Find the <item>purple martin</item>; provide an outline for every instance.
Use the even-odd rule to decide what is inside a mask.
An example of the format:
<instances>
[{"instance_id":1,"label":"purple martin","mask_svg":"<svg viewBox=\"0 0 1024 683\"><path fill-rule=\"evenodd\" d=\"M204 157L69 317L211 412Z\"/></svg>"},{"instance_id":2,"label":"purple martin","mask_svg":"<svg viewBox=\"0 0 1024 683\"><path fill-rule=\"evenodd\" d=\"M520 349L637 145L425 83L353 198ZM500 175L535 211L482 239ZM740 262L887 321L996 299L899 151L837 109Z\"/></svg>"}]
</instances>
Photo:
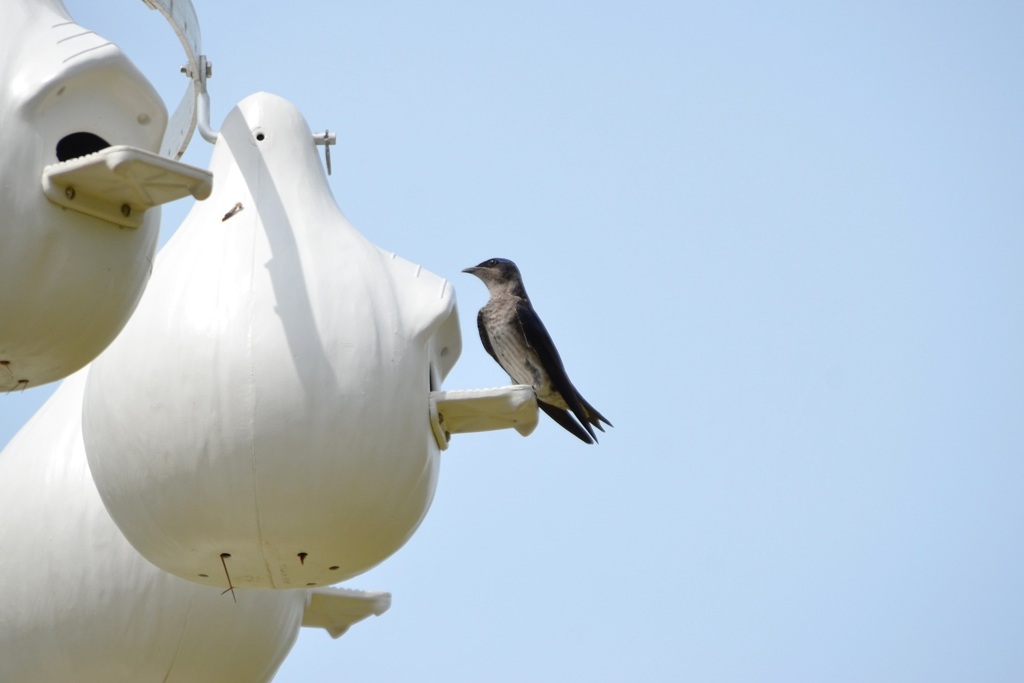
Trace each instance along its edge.
<instances>
[{"instance_id":1,"label":"purple martin","mask_svg":"<svg viewBox=\"0 0 1024 683\"><path fill-rule=\"evenodd\" d=\"M601 422L609 426L613 425L582 397L569 380L560 357L544 325L534 309L525 289L519 269L513 261L494 257L464 271L481 279L488 289L490 298L477 317L478 328L484 348L509 375L514 383L533 386L540 408L560 425L586 443L591 444L597 441L593 426L604 432Z\"/></svg>"}]
</instances>

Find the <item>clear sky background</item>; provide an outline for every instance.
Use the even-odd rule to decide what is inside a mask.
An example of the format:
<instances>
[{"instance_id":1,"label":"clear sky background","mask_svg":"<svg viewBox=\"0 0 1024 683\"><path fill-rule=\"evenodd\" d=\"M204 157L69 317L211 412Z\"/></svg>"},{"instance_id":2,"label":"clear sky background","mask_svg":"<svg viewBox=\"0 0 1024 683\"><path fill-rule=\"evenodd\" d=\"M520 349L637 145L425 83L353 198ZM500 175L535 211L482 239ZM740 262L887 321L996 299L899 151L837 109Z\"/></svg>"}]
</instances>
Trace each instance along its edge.
<instances>
[{"instance_id":1,"label":"clear sky background","mask_svg":"<svg viewBox=\"0 0 1024 683\"><path fill-rule=\"evenodd\" d=\"M466 344L446 389L506 385L507 377L479 346L474 322L487 290L460 269L496 255L514 259L578 389L617 426L590 448L547 419L525 440L513 431L457 436L443 458L437 497L419 532L395 556L345 586L392 591L394 607L337 639L305 628L275 682L380 681L1020 681L1024 659L1024 5L1012 2L693 2L520 0L516 2L195 1L214 75L210 83L214 127L244 97L261 89L285 96L302 110L313 128L338 131L331 184L343 212L370 239L455 283ZM174 109L185 87L180 47L160 16L140 3L67 0L77 21L119 42ZM0 397L0 444L6 443L53 390L48 387ZM182 201L164 211L164 241L189 210ZM184 161L205 167L212 147L196 137Z\"/></svg>"}]
</instances>

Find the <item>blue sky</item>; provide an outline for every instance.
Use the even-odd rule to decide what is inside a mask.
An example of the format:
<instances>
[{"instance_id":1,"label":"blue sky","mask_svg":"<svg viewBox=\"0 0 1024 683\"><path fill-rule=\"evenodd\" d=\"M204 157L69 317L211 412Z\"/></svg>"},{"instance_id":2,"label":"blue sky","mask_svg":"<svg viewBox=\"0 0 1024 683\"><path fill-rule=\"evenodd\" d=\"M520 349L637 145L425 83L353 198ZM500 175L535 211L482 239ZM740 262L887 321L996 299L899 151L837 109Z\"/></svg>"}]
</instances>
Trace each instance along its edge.
<instances>
[{"instance_id":1,"label":"blue sky","mask_svg":"<svg viewBox=\"0 0 1024 683\"><path fill-rule=\"evenodd\" d=\"M354 680L1011 681L1024 669L1024 548L1018 540L1024 524L1024 80L1024 4L997 2L633 2L357 3L318 1L219 3L195 1L214 75L210 83L214 127L244 96L263 89L294 101L314 128L338 131L331 185L344 213L369 239L455 282L466 346L445 388L495 387L508 380L476 341L475 315L487 291L460 269L496 255L515 260L579 390L617 426L588 448L545 418L530 438L507 432L458 436L444 455L436 501L417 535L389 561L345 585L393 592L392 610L358 625L338 641L306 628L275 679L278 683ZM184 88L181 51L160 17L141 2L112 5L67 0L75 19L120 43L174 108ZM48 387L0 397L0 443L5 443L53 390ZM164 210L163 239L171 234L189 207L183 201ZM212 147L196 138L184 160L205 167Z\"/></svg>"}]
</instances>

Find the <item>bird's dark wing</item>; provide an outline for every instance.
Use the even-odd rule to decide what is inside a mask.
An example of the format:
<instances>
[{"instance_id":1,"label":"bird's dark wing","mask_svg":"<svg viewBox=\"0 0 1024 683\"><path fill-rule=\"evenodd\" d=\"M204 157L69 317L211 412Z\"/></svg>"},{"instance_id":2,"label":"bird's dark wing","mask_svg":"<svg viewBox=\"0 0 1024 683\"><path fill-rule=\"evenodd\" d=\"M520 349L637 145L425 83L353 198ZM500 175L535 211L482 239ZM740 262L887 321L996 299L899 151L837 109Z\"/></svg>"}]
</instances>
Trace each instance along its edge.
<instances>
[{"instance_id":1,"label":"bird's dark wing","mask_svg":"<svg viewBox=\"0 0 1024 683\"><path fill-rule=\"evenodd\" d=\"M528 300L520 300L516 306L516 313L526 341L536 352L553 385L592 439L596 439L585 409L577 392L568 377L558 353L543 323ZM576 435L575 431L566 426L564 422L546 409L544 410L564 427ZM569 416L565 413L564 419L571 422Z\"/></svg>"},{"instance_id":2,"label":"bird's dark wing","mask_svg":"<svg viewBox=\"0 0 1024 683\"><path fill-rule=\"evenodd\" d=\"M573 418L568 411L538 400L537 405L551 418L568 431L583 441L588 444L593 444L595 441Z\"/></svg>"},{"instance_id":3,"label":"bird's dark wing","mask_svg":"<svg viewBox=\"0 0 1024 683\"><path fill-rule=\"evenodd\" d=\"M494 360L500 364L492 346L484 321L483 311L482 308L477 317L477 324L479 333L483 346L486 351Z\"/></svg>"}]
</instances>

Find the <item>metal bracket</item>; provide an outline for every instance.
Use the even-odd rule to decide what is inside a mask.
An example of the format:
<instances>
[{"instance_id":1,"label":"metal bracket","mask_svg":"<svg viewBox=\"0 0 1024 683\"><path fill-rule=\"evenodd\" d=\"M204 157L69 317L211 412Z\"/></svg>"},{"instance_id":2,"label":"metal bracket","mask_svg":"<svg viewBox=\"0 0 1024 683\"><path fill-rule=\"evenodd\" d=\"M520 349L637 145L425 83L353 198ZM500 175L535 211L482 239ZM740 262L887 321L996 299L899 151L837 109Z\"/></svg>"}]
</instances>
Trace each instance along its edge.
<instances>
[{"instance_id":1,"label":"metal bracket","mask_svg":"<svg viewBox=\"0 0 1024 683\"><path fill-rule=\"evenodd\" d=\"M328 175L331 175L332 170L330 150L330 146L336 145L336 134L325 129L324 131L313 134L315 144L319 146L325 146L326 171Z\"/></svg>"},{"instance_id":2,"label":"metal bracket","mask_svg":"<svg viewBox=\"0 0 1024 683\"><path fill-rule=\"evenodd\" d=\"M185 73L195 70L198 65L198 56L201 51L201 37L198 19L191 0L142 0L146 6L161 13L174 31L184 51L189 65L181 70ZM197 95L198 91L194 77L190 74L190 83L179 104L169 119L167 128L160 147L161 155L174 159L180 159L188 145L196 126Z\"/></svg>"}]
</instances>

